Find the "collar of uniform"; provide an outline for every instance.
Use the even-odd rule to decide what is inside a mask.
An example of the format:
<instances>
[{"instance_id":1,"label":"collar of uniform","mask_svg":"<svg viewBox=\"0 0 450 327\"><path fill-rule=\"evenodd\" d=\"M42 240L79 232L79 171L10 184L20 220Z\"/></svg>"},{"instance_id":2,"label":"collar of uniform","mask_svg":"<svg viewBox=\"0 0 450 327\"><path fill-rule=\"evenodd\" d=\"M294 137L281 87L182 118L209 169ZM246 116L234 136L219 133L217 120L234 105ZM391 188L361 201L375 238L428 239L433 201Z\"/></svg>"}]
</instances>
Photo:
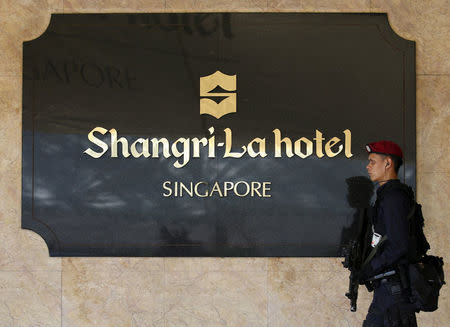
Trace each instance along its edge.
<instances>
[{"instance_id":1,"label":"collar of uniform","mask_svg":"<svg viewBox=\"0 0 450 327\"><path fill-rule=\"evenodd\" d=\"M400 181L399 179L392 179L388 181L380 187L378 188L377 193L377 197L380 198L380 197L385 191L389 189L395 185L397 185L401 182Z\"/></svg>"}]
</instances>

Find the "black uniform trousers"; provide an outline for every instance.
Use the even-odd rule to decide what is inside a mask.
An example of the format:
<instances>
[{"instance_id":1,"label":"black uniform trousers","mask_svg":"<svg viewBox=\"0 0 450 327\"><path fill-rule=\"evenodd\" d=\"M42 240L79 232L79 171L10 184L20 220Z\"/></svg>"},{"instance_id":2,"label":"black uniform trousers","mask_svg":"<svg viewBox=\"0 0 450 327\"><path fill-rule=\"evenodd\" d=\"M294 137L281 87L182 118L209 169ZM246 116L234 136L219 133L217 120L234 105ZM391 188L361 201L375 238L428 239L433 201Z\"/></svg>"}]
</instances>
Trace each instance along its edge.
<instances>
[{"instance_id":1,"label":"black uniform trousers","mask_svg":"<svg viewBox=\"0 0 450 327\"><path fill-rule=\"evenodd\" d=\"M417 327L415 312L409 301L409 297L402 288L399 280L395 279L384 279L378 281L374 291L374 295L373 300L370 306L365 320L363 323L363 327Z\"/></svg>"}]
</instances>

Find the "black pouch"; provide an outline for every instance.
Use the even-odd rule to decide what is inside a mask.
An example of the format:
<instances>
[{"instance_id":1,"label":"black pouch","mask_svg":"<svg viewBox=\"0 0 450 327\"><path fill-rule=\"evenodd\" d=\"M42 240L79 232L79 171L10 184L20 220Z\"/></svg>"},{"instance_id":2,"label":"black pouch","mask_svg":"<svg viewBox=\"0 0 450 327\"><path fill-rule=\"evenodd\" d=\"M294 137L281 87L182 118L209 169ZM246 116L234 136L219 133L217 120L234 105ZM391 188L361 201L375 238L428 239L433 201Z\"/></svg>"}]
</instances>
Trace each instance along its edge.
<instances>
[{"instance_id":1,"label":"black pouch","mask_svg":"<svg viewBox=\"0 0 450 327\"><path fill-rule=\"evenodd\" d=\"M411 300L417 312L421 311L430 312L437 310L438 306L439 291L445 283L444 279L443 262L442 258L434 256L424 256L419 262L409 265L408 269L411 289Z\"/></svg>"}]
</instances>

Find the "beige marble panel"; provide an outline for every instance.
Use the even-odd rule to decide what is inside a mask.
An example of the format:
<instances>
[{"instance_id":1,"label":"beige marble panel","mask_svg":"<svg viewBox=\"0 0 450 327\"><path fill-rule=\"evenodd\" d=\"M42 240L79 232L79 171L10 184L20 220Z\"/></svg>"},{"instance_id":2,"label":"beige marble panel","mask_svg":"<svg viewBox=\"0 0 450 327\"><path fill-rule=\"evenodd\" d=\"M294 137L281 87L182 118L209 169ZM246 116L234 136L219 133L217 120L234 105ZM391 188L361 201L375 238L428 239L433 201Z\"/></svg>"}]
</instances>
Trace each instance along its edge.
<instances>
[{"instance_id":1,"label":"beige marble panel","mask_svg":"<svg viewBox=\"0 0 450 327\"><path fill-rule=\"evenodd\" d=\"M450 319L450 308L448 294L446 290L446 285L442 289L439 300L439 307L437 311L429 313L430 312L421 312L416 314L418 326L423 327L421 326L428 327L437 327L448 326Z\"/></svg>"},{"instance_id":2,"label":"beige marble panel","mask_svg":"<svg viewBox=\"0 0 450 327\"><path fill-rule=\"evenodd\" d=\"M370 11L370 0L268 0L268 11L293 11L316 12L355 12Z\"/></svg>"},{"instance_id":3,"label":"beige marble panel","mask_svg":"<svg viewBox=\"0 0 450 327\"><path fill-rule=\"evenodd\" d=\"M332 326L337 327L360 326L365 317L372 294L367 292L364 286L360 288L358 302L358 309L356 313L350 311L350 301L344 296L348 289L348 270L342 268L340 272L320 272L291 269L289 270L273 268L269 273L268 281L269 303L268 309L269 313L269 327L292 327L303 326L326 327Z\"/></svg>"},{"instance_id":4,"label":"beige marble panel","mask_svg":"<svg viewBox=\"0 0 450 327\"><path fill-rule=\"evenodd\" d=\"M166 7L166 1L164 0L135 0L135 8L133 12L150 12L148 13L155 12L164 12Z\"/></svg>"},{"instance_id":5,"label":"beige marble panel","mask_svg":"<svg viewBox=\"0 0 450 327\"><path fill-rule=\"evenodd\" d=\"M3 15L1 15L0 24L0 75L8 75L21 76L22 72L22 42L33 39L41 35L46 29L50 21L50 9L46 8L32 10L30 7L20 7L24 10L19 10L11 12L7 12Z\"/></svg>"},{"instance_id":6,"label":"beige marble panel","mask_svg":"<svg viewBox=\"0 0 450 327\"><path fill-rule=\"evenodd\" d=\"M53 257L49 257L48 247L43 239L37 234L31 231L20 229L20 216L15 214L14 217L17 223L13 224L9 222L5 223L4 219L10 212L5 213L0 210L0 237L1 241L0 252L0 271L47 271L52 272L61 270L61 258Z\"/></svg>"},{"instance_id":7,"label":"beige marble panel","mask_svg":"<svg viewBox=\"0 0 450 327\"><path fill-rule=\"evenodd\" d=\"M431 244L431 252L447 258L447 262L450 262L449 246L450 240L450 227L448 221L448 213L450 209L450 173L420 173L417 179L418 184L417 191L417 196L418 202L422 204L422 210L425 220L425 233Z\"/></svg>"},{"instance_id":8,"label":"beige marble panel","mask_svg":"<svg viewBox=\"0 0 450 327\"><path fill-rule=\"evenodd\" d=\"M450 6L448 0L427 0L429 1L417 0L406 1L400 0L372 0L372 12L388 12L389 21L392 27L398 34L404 38L416 41L417 59L416 69L418 74L450 74L450 59L448 55L450 51L450 15Z\"/></svg>"},{"instance_id":9,"label":"beige marble panel","mask_svg":"<svg viewBox=\"0 0 450 327\"><path fill-rule=\"evenodd\" d=\"M417 314L416 313L417 322L418 326L423 327L421 326L428 327L440 327L445 326L448 324L443 321L449 321L447 320L443 320L445 316L445 313L443 316L443 308L440 308L439 311L430 313L425 312L421 312Z\"/></svg>"},{"instance_id":10,"label":"beige marble panel","mask_svg":"<svg viewBox=\"0 0 450 327\"><path fill-rule=\"evenodd\" d=\"M62 326L73 327L104 327L114 326L129 327L151 326L160 327L164 326L163 312L164 296L164 273L161 269L154 270L155 266L161 267L161 260L148 258L93 258L89 259L65 258L63 262L62 299Z\"/></svg>"},{"instance_id":11,"label":"beige marble panel","mask_svg":"<svg viewBox=\"0 0 450 327\"><path fill-rule=\"evenodd\" d=\"M450 83L450 75L441 75L439 76L417 76L417 154L418 172L450 172L450 152L448 148L448 143L450 132L450 93L449 89Z\"/></svg>"},{"instance_id":12,"label":"beige marble panel","mask_svg":"<svg viewBox=\"0 0 450 327\"><path fill-rule=\"evenodd\" d=\"M11 40L23 42L24 41L33 39L41 35L46 29L50 21L50 14L52 10L49 8L42 8L38 7L20 7L24 10L18 10L10 12L6 12L2 17L0 24L1 34L6 36Z\"/></svg>"},{"instance_id":13,"label":"beige marble panel","mask_svg":"<svg viewBox=\"0 0 450 327\"><path fill-rule=\"evenodd\" d=\"M445 284L441 290L439 301L439 307L437 311L433 313L419 313L418 318L419 316L419 323L421 323L421 320L431 320L434 326L438 327L450 325L450 290L448 290L448 281L449 276L448 272L446 275L447 285L446 287ZM419 326L429 326L423 323ZM449 262L447 258L447 263ZM446 267L447 272L448 271Z\"/></svg>"},{"instance_id":14,"label":"beige marble panel","mask_svg":"<svg viewBox=\"0 0 450 327\"><path fill-rule=\"evenodd\" d=\"M450 186L449 173L419 173L417 177L417 198L419 203L422 203L423 207L422 209L425 216L432 216L436 219L444 221L447 220L449 207L450 207Z\"/></svg>"},{"instance_id":15,"label":"beige marble panel","mask_svg":"<svg viewBox=\"0 0 450 327\"><path fill-rule=\"evenodd\" d=\"M0 76L0 154L0 174L3 186L0 190L7 193L11 198L7 198L10 200L19 193L18 187L20 187L20 179L21 167L20 163L21 155L21 97L21 78L12 76ZM16 206L20 205L20 202L8 202L11 207L12 203Z\"/></svg>"},{"instance_id":16,"label":"beige marble panel","mask_svg":"<svg viewBox=\"0 0 450 327\"><path fill-rule=\"evenodd\" d=\"M0 3L0 12L21 12L27 15L30 15L37 12L41 11L57 12L61 12L63 8L63 0L2 0Z\"/></svg>"},{"instance_id":17,"label":"beige marble panel","mask_svg":"<svg viewBox=\"0 0 450 327\"><path fill-rule=\"evenodd\" d=\"M221 326L267 326L267 293L266 282L267 276L266 272L232 272L228 271L222 272L167 271L166 276L166 296L165 315L167 327L190 326L216 327Z\"/></svg>"},{"instance_id":18,"label":"beige marble panel","mask_svg":"<svg viewBox=\"0 0 450 327\"><path fill-rule=\"evenodd\" d=\"M0 271L0 326L11 327L22 327L39 326L52 327L61 326L61 288L61 277L60 272L35 272L31 271L15 272L8 272Z\"/></svg>"},{"instance_id":19,"label":"beige marble panel","mask_svg":"<svg viewBox=\"0 0 450 327\"><path fill-rule=\"evenodd\" d=\"M343 268L341 261L344 260L341 258L269 258L268 267L268 271L308 271L317 273L326 272L341 272Z\"/></svg>"},{"instance_id":20,"label":"beige marble panel","mask_svg":"<svg viewBox=\"0 0 450 327\"><path fill-rule=\"evenodd\" d=\"M263 272L267 270L267 258L213 258L208 257L204 258L165 258L165 271L171 271L175 272L180 271L203 272L215 272L219 271L224 272L238 271L257 272Z\"/></svg>"},{"instance_id":21,"label":"beige marble panel","mask_svg":"<svg viewBox=\"0 0 450 327\"><path fill-rule=\"evenodd\" d=\"M79 270L84 271L107 271L111 272L115 271L120 274L121 271L132 270L144 274L150 271L164 271L164 258L154 257L81 257L72 257L70 258L63 258L63 269L68 268L75 267Z\"/></svg>"},{"instance_id":22,"label":"beige marble panel","mask_svg":"<svg viewBox=\"0 0 450 327\"><path fill-rule=\"evenodd\" d=\"M105 13L124 12L128 13L139 12L162 12L165 8L165 0L64 0L64 13Z\"/></svg>"},{"instance_id":23,"label":"beige marble panel","mask_svg":"<svg viewBox=\"0 0 450 327\"><path fill-rule=\"evenodd\" d=\"M22 68L21 55L22 57L22 51L20 43L17 39L10 36L4 33L4 28L2 28L1 18L0 21L0 76L7 75L15 76L19 76L21 72Z\"/></svg>"},{"instance_id":24,"label":"beige marble panel","mask_svg":"<svg viewBox=\"0 0 450 327\"><path fill-rule=\"evenodd\" d=\"M243 12L256 12L263 11L267 9L267 0L166 0L166 10L173 12L188 12L209 11L216 12L214 11Z\"/></svg>"},{"instance_id":25,"label":"beige marble panel","mask_svg":"<svg viewBox=\"0 0 450 327\"><path fill-rule=\"evenodd\" d=\"M418 202L422 204L422 209L425 220L425 234L431 246L430 254L435 255L442 256L446 264L444 267L447 282L450 277L449 271L446 267L448 262L450 262L449 246L450 242L450 230L448 220L448 214L450 207L450 173L419 173L417 180L417 193ZM441 291L438 311L433 313L419 313L418 318L419 326L446 326L450 320L450 289L445 285Z\"/></svg>"}]
</instances>

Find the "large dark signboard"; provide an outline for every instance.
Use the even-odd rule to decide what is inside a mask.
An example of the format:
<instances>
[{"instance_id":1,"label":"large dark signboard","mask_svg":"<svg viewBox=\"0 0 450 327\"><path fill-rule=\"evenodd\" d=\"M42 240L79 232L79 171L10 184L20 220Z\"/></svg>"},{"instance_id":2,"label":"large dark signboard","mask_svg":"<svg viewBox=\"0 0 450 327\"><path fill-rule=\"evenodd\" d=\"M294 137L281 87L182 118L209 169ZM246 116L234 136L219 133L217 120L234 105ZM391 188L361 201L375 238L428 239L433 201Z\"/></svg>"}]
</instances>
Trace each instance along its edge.
<instances>
[{"instance_id":1,"label":"large dark signboard","mask_svg":"<svg viewBox=\"0 0 450 327\"><path fill-rule=\"evenodd\" d=\"M401 144L405 154L405 163L400 172L401 180L415 186L415 43L404 39L392 31L384 14L207 13L203 14L54 14L45 33L36 39L24 43L23 100L23 162L22 227L36 232L44 238L52 256L338 256L342 244L346 242L358 209L368 206L373 189L366 177L367 157L363 146L370 141L389 139Z\"/></svg>"}]
</instances>

